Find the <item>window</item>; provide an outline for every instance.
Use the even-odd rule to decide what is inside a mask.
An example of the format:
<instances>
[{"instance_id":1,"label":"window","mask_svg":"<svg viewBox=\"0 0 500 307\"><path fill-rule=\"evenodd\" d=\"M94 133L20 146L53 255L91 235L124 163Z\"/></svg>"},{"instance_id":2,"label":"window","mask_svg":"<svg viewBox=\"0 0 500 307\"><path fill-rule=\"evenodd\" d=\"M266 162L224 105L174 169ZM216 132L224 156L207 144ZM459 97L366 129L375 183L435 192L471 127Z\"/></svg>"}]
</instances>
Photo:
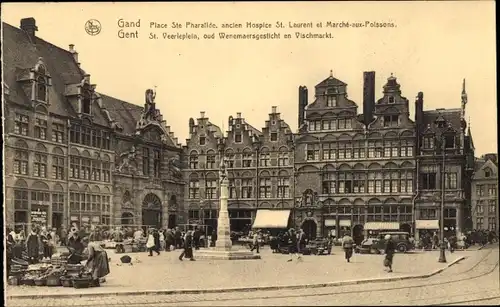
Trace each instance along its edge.
<instances>
[{"instance_id":1,"label":"window","mask_svg":"<svg viewBox=\"0 0 500 307\"><path fill-rule=\"evenodd\" d=\"M111 207L110 196L102 196L102 212L105 213L110 213ZM104 219L106 217L103 217L103 221Z\"/></svg>"},{"instance_id":2,"label":"window","mask_svg":"<svg viewBox=\"0 0 500 307\"><path fill-rule=\"evenodd\" d=\"M96 181L100 181L101 179L101 161L97 160L93 160L92 163L91 180Z\"/></svg>"},{"instance_id":3,"label":"window","mask_svg":"<svg viewBox=\"0 0 500 307\"><path fill-rule=\"evenodd\" d=\"M29 117L24 115L18 114L16 112L15 119L14 133L26 136L28 135Z\"/></svg>"},{"instance_id":4,"label":"window","mask_svg":"<svg viewBox=\"0 0 500 307\"><path fill-rule=\"evenodd\" d=\"M289 196L289 187L290 185L289 178L285 178L281 177L279 178L278 179L278 193L277 197L280 198L288 198Z\"/></svg>"},{"instance_id":5,"label":"window","mask_svg":"<svg viewBox=\"0 0 500 307\"><path fill-rule=\"evenodd\" d=\"M322 130L331 130L332 128L332 121L328 120L323 120L322 123Z\"/></svg>"},{"instance_id":6,"label":"window","mask_svg":"<svg viewBox=\"0 0 500 307\"><path fill-rule=\"evenodd\" d=\"M211 154L209 156L208 154L206 158L207 168L210 169L216 168L216 156Z\"/></svg>"},{"instance_id":7,"label":"window","mask_svg":"<svg viewBox=\"0 0 500 307\"><path fill-rule=\"evenodd\" d=\"M364 142L362 141L354 141L353 144L353 158L356 159L365 158L365 153Z\"/></svg>"},{"instance_id":8,"label":"window","mask_svg":"<svg viewBox=\"0 0 500 307\"><path fill-rule=\"evenodd\" d=\"M413 191L413 173L412 171L408 171L406 172L402 172L401 175L401 184L400 182L401 192L404 193L412 193Z\"/></svg>"},{"instance_id":9,"label":"window","mask_svg":"<svg viewBox=\"0 0 500 307\"><path fill-rule=\"evenodd\" d=\"M399 191L399 173L397 172L386 172L384 175L384 193L398 193Z\"/></svg>"},{"instance_id":10,"label":"window","mask_svg":"<svg viewBox=\"0 0 500 307\"><path fill-rule=\"evenodd\" d=\"M321 121L317 120L313 121L309 121L308 130L311 131L320 131L321 129Z\"/></svg>"},{"instance_id":11,"label":"window","mask_svg":"<svg viewBox=\"0 0 500 307\"><path fill-rule=\"evenodd\" d=\"M253 161L252 153L248 153L247 151L247 153L243 153L242 158L242 163L243 167L251 167L252 165L252 159Z\"/></svg>"},{"instance_id":12,"label":"window","mask_svg":"<svg viewBox=\"0 0 500 307\"><path fill-rule=\"evenodd\" d=\"M401 153L401 157L412 157L413 155L413 146L410 140L401 140L401 148L400 146Z\"/></svg>"},{"instance_id":13,"label":"window","mask_svg":"<svg viewBox=\"0 0 500 307\"><path fill-rule=\"evenodd\" d=\"M52 194L52 211L54 212L58 212L62 213L64 210L64 194L63 194L56 193Z\"/></svg>"},{"instance_id":14,"label":"window","mask_svg":"<svg viewBox=\"0 0 500 307\"><path fill-rule=\"evenodd\" d=\"M189 198L192 199L199 198L199 181L197 180L191 180L189 183Z\"/></svg>"},{"instance_id":15,"label":"window","mask_svg":"<svg viewBox=\"0 0 500 307\"><path fill-rule=\"evenodd\" d=\"M488 218L488 229L492 231L496 230L496 219L494 218Z\"/></svg>"},{"instance_id":16,"label":"window","mask_svg":"<svg viewBox=\"0 0 500 307\"><path fill-rule=\"evenodd\" d=\"M353 193L365 193L366 179L366 174L364 173L354 173L353 180Z\"/></svg>"},{"instance_id":17,"label":"window","mask_svg":"<svg viewBox=\"0 0 500 307\"><path fill-rule=\"evenodd\" d=\"M497 201L493 200L489 202L489 213L491 214L495 214L496 212L496 207L497 207L495 203Z\"/></svg>"},{"instance_id":18,"label":"window","mask_svg":"<svg viewBox=\"0 0 500 307\"><path fill-rule=\"evenodd\" d=\"M154 174L153 174L155 178L159 178L161 173L161 154L159 150L154 150L153 163Z\"/></svg>"},{"instance_id":19,"label":"window","mask_svg":"<svg viewBox=\"0 0 500 307\"><path fill-rule=\"evenodd\" d=\"M396 103L395 102L395 98L393 96L389 96L388 100L390 104Z\"/></svg>"},{"instance_id":20,"label":"window","mask_svg":"<svg viewBox=\"0 0 500 307\"><path fill-rule=\"evenodd\" d=\"M384 157L398 157L398 145L396 141L389 141L385 140L383 144L384 144Z\"/></svg>"},{"instance_id":21,"label":"window","mask_svg":"<svg viewBox=\"0 0 500 307\"><path fill-rule=\"evenodd\" d=\"M332 160L336 159L336 151L335 144L331 143L327 143L329 144L324 144L322 145L323 149L322 153L323 155L323 160Z\"/></svg>"},{"instance_id":22,"label":"window","mask_svg":"<svg viewBox=\"0 0 500 307\"><path fill-rule=\"evenodd\" d=\"M342 172L338 174L338 193L353 193L352 184L352 175L353 174L349 173Z\"/></svg>"},{"instance_id":23,"label":"window","mask_svg":"<svg viewBox=\"0 0 500 307\"><path fill-rule=\"evenodd\" d=\"M91 195L91 211L100 211L100 196L96 195Z\"/></svg>"},{"instance_id":24,"label":"window","mask_svg":"<svg viewBox=\"0 0 500 307\"><path fill-rule=\"evenodd\" d=\"M70 142L75 143L80 143L81 134L80 133L80 126L73 124L71 124L70 131Z\"/></svg>"},{"instance_id":25,"label":"window","mask_svg":"<svg viewBox=\"0 0 500 307\"><path fill-rule=\"evenodd\" d=\"M339 119L338 122L338 129L351 129L351 119Z\"/></svg>"},{"instance_id":26,"label":"window","mask_svg":"<svg viewBox=\"0 0 500 307\"><path fill-rule=\"evenodd\" d=\"M241 185L242 192L241 194L242 198L252 198L252 179L242 179L242 187Z\"/></svg>"},{"instance_id":27,"label":"window","mask_svg":"<svg viewBox=\"0 0 500 307\"><path fill-rule=\"evenodd\" d=\"M337 100L336 96L328 96L327 99L327 107L336 107L337 105Z\"/></svg>"},{"instance_id":28,"label":"window","mask_svg":"<svg viewBox=\"0 0 500 307\"><path fill-rule=\"evenodd\" d=\"M455 136L451 135L447 135L449 136L445 136L445 149L451 149L455 148Z\"/></svg>"},{"instance_id":29,"label":"window","mask_svg":"<svg viewBox=\"0 0 500 307\"><path fill-rule=\"evenodd\" d=\"M438 218L437 217L437 213L436 209L432 209L422 208L424 209L420 209L420 218L424 220L429 220Z\"/></svg>"},{"instance_id":30,"label":"window","mask_svg":"<svg viewBox=\"0 0 500 307\"><path fill-rule=\"evenodd\" d=\"M110 149L111 142L110 133L108 132L103 131L102 134L102 148L108 150Z\"/></svg>"},{"instance_id":31,"label":"window","mask_svg":"<svg viewBox=\"0 0 500 307\"><path fill-rule=\"evenodd\" d=\"M91 105L92 93L90 89L88 84L85 84L82 89L82 97L81 99L82 103L82 107L81 112L85 114L90 114L91 109Z\"/></svg>"},{"instance_id":32,"label":"window","mask_svg":"<svg viewBox=\"0 0 500 307\"><path fill-rule=\"evenodd\" d=\"M436 173L428 173L426 174L421 174L421 179L422 189L425 190L433 190L437 188L436 185Z\"/></svg>"},{"instance_id":33,"label":"window","mask_svg":"<svg viewBox=\"0 0 500 307\"><path fill-rule=\"evenodd\" d=\"M229 185L228 183L229 191L229 198L232 199L237 198L237 192L236 194L237 188L236 190L235 180L233 179L229 179Z\"/></svg>"},{"instance_id":34,"label":"window","mask_svg":"<svg viewBox=\"0 0 500 307\"><path fill-rule=\"evenodd\" d=\"M35 159L33 167L33 176L38 177L46 178L47 176L47 155L35 153Z\"/></svg>"},{"instance_id":35,"label":"window","mask_svg":"<svg viewBox=\"0 0 500 307\"><path fill-rule=\"evenodd\" d=\"M306 159L309 161L319 160L319 145L313 144L307 144L306 147Z\"/></svg>"},{"instance_id":36,"label":"window","mask_svg":"<svg viewBox=\"0 0 500 307\"><path fill-rule=\"evenodd\" d=\"M411 222L412 220L412 206L404 205L399 207L400 211L399 213L400 221L403 222Z\"/></svg>"},{"instance_id":37,"label":"window","mask_svg":"<svg viewBox=\"0 0 500 307\"><path fill-rule=\"evenodd\" d=\"M274 142L278 140L278 133L276 132L272 132L270 136L272 137L270 138L272 142L273 141Z\"/></svg>"},{"instance_id":38,"label":"window","mask_svg":"<svg viewBox=\"0 0 500 307\"><path fill-rule=\"evenodd\" d=\"M215 199L217 195L216 194L216 190L217 186L216 181L215 179L207 179L205 182L205 198L208 199Z\"/></svg>"},{"instance_id":39,"label":"window","mask_svg":"<svg viewBox=\"0 0 500 307\"><path fill-rule=\"evenodd\" d=\"M199 139L199 145L203 146L204 145L206 144L206 137L204 136L200 136Z\"/></svg>"},{"instance_id":40,"label":"window","mask_svg":"<svg viewBox=\"0 0 500 307\"><path fill-rule=\"evenodd\" d=\"M497 189L496 185L488 185L488 195L491 196L496 196L497 194Z\"/></svg>"},{"instance_id":41,"label":"window","mask_svg":"<svg viewBox=\"0 0 500 307\"><path fill-rule=\"evenodd\" d=\"M82 158L81 160L80 175L80 179L88 180L92 179L90 178L91 170L91 160L89 159Z\"/></svg>"},{"instance_id":42,"label":"window","mask_svg":"<svg viewBox=\"0 0 500 307\"><path fill-rule=\"evenodd\" d=\"M53 142L62 143L64 142L64 125L60 124L53 124L52 127L52 140Z\"/></svg>"},{"instance_id":43,"label":"window","mask_svg":"<svg viewBox=\"0 0 500 307\"><path fill-rule=\"evenodd\" d=\"M78 157L71 156L70 159L70 172L69 177L72 178L79 178L80 170L80 158Z\"/></svg>"},{"instance_id":44,"label":"window","mask_svg":"<svg viewBox=\"0 0 500 307\"><path fill-rule=\"evenodd\" d=\"M398 220L398 210L397 205L384 205L383 208L383 215L382 220L388 222L397 222Z\"/></svg>"},{"instance_id":45,"label":"window","mask_svg":"<svg viewBox=\"0 0 500 307\"><path fill-rule=\"evenodd\" d=\"M438 118L436 121L438 128L445 128L446 124L446 121L442 118Z\"/></svg>"},{"instance_id":46,"label":"window","mask_svg":"<svg viewBox=\"0 0 500 307\"><path fill-rule=\"evenodd\" d=\"M457 173L455 172L446 172L445 175L445 189L457 189Z\"/></svg>"},{"instance_id":47,"label":"window","mask_svg":"<svg viewBox=\"0 0 500 307\"><path fill-rule=\"evenodd\" d=\"M104 162L102 165L102 175L104 182L110 182L111 166L112 165L108 162Z\"/></svg>"},{"instance_id":48,"label":"window","mask_svg":"<svg viewBox=\"0 0 500 307\"><path fill-rule=\"evenodd\" d=\"M385 127L397 127L398 125L398 115L387 115L383 117L384 128Z\"/></svg>"},{"instance_id":49,"label":"window","mask_svg":"<svg viewBox=\"0 0 500 307\"><path fill-rule=\"evenodd\" d=\"M323 176L323 184L322 182L323 188L323 194L333 194L337 192L336 189L336 174L334 173L324 173Z\"/></svg>"},{"instance_id":50,"label":"window","mask_svg":"<svg viewBox=\"0 0 500 307\"><path fill-rule=\"evenodd\" d=\"M375 141L369 141L368 144L368 157L371 158L380 158L383 156L384 150L382 141L378 141L374 142Z\"/></svg>"},{"instance_id":51,"label":"window","mask_svg":"<svg viewBox=\"0 0 500 307\"><path fill-rule=\"evenodd\" d=\"M39 76L36 83L37 85L37 92L36 99L40 101L46 102L47 100L47 86L46 82L45 77L41 76Z\"/></svg>"},{"instance_id":52,"label":"window","mask_svg":"<svg viewBox=\"0 0 500 307\"><path fill-rule=\"evenodd\" d=\"M340 143L339 145L338 154L338 158L339 160L346 159L351 159L352 157L352 151L351 144L349 143Z\"/></svg>"},{"instance_id":53,"label":"window","mask_svg":"<svg viewBox=\"0 0 500 307\"><path fill-rule=\"evenodd\" d=\"M260 166L267 167L265 166L270 166L270 153L265 152L260 154Z\"/></svg>"},{"instance_id":54,"label":"window","mask_svg":"<svg viewBox=\"0 0 500 307\"><path fill-rule=\"evenodd\" d=\"M35 131L35 138L43 140L46 140L47 138L47 121L39 118L36 118Z\"/></svg>"},{"instance_id":55,"label":"window","mask_svg":"<svg viewBox=\"0 0 500 307\"><path fill-rule=\"evenodd\" d=\"M259 197L262 198L271 198L271 178L261 178L260 180L259 193Z\"/></svg>"},{"instance_id":56,"label":"window","mask_svg":"<svg viewBox=\"0 0 500 307\"><path fill-rule=\"evenodd\" d=\"M484 208L482 204L483 203L478 203L476 206L476 214L479 215L483 215L484 213Z\"/></svg>"},{"instance_id":57,"label":"window","mask_svg":"<svg viewBox=\"0 0 500 307\"><path fill-rule=\"evenodd\" d=\"M64 157L57 156L53 156L52 161L52 179L63 180L64 180L65 161Z\"/></svg>"},{"instance_id":58,"label":"window","mask_svg":"<svg viewBox=\"0 0 500 307\"><path fill-rule=\"evenodd\" d=\"M14 170L13 170L15 174L27 175L28 173L28 152L26 151L16 150L14 160Z\"/></svg>"},{"instance_id":59,"label":"window","mask_svg":"<svg viewBox=\"0 0 500 307\"><path fill-rule=\"evenodd\" d=\"M278 155L278 166L287 166L289 165L289 161L288 152L279 152Z\"/></svg>"},{"instance_id":60,"label":"window","mask_svg":"<svg viewBox=\"0 0 500 307\"><path fill-rule=\"evenodd\" d=\"M372 221L378 222L382 221L383 212L382 210L382 206L376 206L370 205L369 207L368 205L367 221L374 222Z\"/></svg>"},{"instance_id":61,"label":"window","mask_svg":"<svg viewBox=\"0 0 500 307\"><path fill-rule=\"evenodd\" d=\"M198 155L193 153L192 153L189 158L189 168L192 169L197 169L198 167Z\"/></svg>"},{"instance_id":62,"label":"window","mask_svg":"<svg viewBox=\"0 0 500 307\"><path fill-rule=\"evenodd\" d=\"M233 168L234 166L235 159L235 155L231 153L232 154L226 154L226 163L228 168Z\"/></svg>"},{"instance_id":63,"label":"window","mask_svg":"<svg viewBox=\"0 0 500 307\"><path fill-rule=\"evenodd\" d=\"M235 133L235 143L241 143L242 141L242 135L241 133L237 133L236 135Z\"/></svg>"},{"instance_id":64,"label":"window","mask_svg":"<svg viewBox=\"0 0 500 307\"><path fill-rule=\"evenodd\" d=\"M480 217L476 219L476 229L478 230L482 230L484 226L483 223L484 225L484 218L482 217Z\"/></svg>"},{"instance_id":65,"label":"window","mask_svg":"<svg viewBox=\"0 0 500 307\"><path fill-rule=\"evenodd\" d=\"M189 209L188 214L189 219L194 219L196 220L200 218L200 210L190 210Z\"/></svg>"},{"instance_id":66,"label":"window","mask_svg":"<svg viewBox=\"0 0 500 307\"><path fill-rule=\"evenodd\" d=\"M477 185L476 188L476 195L480 197L484 196L485 192L484 194L485 190L483 185Z\"/></svg>"},{"instance_id":67,"label":"window","mask_svg":"<svg viewBox=\"0 0 500 307\"><path fill-rule=\"evenodd\" d=\"M424 140L423 145L424 149L434 149L435 144L434 139L434 137L430 136L426 136L428 137L424 137L423 142Z\"/></svg>"},{"instance_id":68,"label":"window","mask_svg":"<svg viewBox=\"0 0 500 307\"><path fill-rule=\"evenodd\" d=\"M368 193L372 194L375 193L381 193L382 189L382 173L378 172L375 173L373 172L369 173L368 174Z\"/></svg>"}]
</instances>

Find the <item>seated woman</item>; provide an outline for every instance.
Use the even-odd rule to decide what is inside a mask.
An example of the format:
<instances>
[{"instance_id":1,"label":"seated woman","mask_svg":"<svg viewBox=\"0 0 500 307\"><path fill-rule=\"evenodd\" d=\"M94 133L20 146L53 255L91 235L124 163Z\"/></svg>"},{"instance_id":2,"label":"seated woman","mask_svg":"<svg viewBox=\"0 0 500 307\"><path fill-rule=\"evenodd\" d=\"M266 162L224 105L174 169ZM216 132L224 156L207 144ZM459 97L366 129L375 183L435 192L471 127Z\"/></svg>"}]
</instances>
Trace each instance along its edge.
<instances>
[{"instance_id":1,"label":"seated woman","mask_svg":"<svg viewBox=\"0 0 500 307\"><path fill-rule=\"evenodd\" d=\"M92 285L97 287L100 286L99 279L106 276L110 273L109 262L107 254L105 250L98 244L94 242L89 242L88 237L82 239L83 244L87 247L88 252L88 256L86 266L87 271L91 272L92 280Z\"/></svg>"}]
</instances>

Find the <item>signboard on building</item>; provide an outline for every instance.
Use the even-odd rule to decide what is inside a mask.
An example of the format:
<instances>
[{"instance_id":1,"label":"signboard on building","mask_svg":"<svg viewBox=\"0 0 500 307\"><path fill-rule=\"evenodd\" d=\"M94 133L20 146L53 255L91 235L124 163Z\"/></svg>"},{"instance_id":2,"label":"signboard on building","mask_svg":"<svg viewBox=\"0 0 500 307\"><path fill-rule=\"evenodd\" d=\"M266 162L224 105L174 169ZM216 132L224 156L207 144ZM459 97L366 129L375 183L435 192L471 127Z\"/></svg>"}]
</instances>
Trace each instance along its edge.
<instances>
[{"instance_id":1,"label":"signboard on building","mask_svg":"<svg viewBox=\"0 0 500 307\"><path fill-rule=\"evenodd\" d=\"M31 222L33 228L36 225L42 227L47 227L47 211L45 210L38 209L36 210L32 210L31 213Z\"/></svg>"}]
</instances>

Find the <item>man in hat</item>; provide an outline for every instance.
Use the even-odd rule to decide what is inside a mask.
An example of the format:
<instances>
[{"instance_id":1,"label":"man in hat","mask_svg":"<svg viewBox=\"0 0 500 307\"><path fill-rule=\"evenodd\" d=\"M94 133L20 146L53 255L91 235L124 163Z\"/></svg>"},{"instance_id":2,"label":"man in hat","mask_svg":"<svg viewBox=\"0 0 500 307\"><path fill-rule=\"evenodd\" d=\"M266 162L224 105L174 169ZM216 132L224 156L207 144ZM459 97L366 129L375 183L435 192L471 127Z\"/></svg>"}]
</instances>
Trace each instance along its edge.
<instances>
[{"instance_id":1,"label":"man in hat","mask_svg":"<svg viewBox=\"0 0 500 307\"><path fill-rule=\"evenodd\" d=\"M31 232L28 236L26 242L27 248L27 252L30 264L34 264L38 263L40 254L40 246L38 233L38 229L39 228L35 227L31 230Z\"/></svg>"},{"instance_id":2,"label":"man in hat","mask_svg":"<svg viewBox=\"0 0 500 307\"><path fill-rule=\"evenodd\" d=\"M350 262L350 258L351 258L353 254L354 242L353 238L346 232L343 238L342 239L342 246L344 250L345 254L345 259L348 261L346 262Z\"/></svg>"},{"instance_id":3,"label":"man in hat","mask_svg":"<svg viewBox=\"0 0 500 307\"><path fill-rule=\"evenodd\" d=\"M192 261L195 261L193 253L193 236L192 231L187 231L184 241L184 249L180 256L179 255L179 260L182 261L184 257L189 258L191 262Z\"/></svg>"},{"instance_id":4,"label":"man in hat","mask_svg":"<svg viewBox=\"0 0 500 307\"><path fill-rule=\"evenodd\" d=\"M259 240L260 234L260 230L258 230L254 232L253 237L252 243L252 247L250 251L252 251L256 249L256 253L259 253L260 247Z\"/></svg>"}]
</instances>

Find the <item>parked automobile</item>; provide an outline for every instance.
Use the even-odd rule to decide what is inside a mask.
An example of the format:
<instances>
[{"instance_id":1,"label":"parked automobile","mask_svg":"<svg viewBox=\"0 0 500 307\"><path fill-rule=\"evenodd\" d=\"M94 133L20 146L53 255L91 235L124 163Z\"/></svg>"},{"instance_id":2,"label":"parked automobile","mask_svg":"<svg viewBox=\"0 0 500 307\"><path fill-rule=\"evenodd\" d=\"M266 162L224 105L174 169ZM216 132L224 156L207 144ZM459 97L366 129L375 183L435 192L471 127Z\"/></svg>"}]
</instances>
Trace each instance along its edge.
<instances>
[{"instance_id":1,"label":"parked automobile","mask_svg":"<svg viewBox=\"0 0 500 307\"><path fill-rule=\"evenodd\" d=\"M326 254L330 255L331 253L332 248L332 244L330 240L322 238L318 238L314 240L309 241L302 253L305 255L310 254L318 255L322 255Z\"/></svg>"},{"instance_id":2,"label":"parked automobile","mask_svg":"<svg viewBox=\"0 0 500 307\"><path fill-rule=\"evenodd\" d=\"M415 249L415 245L411 242L409 237L409 233L405 232L382 232L375 238L369 238L363 241L360 246L355 249L359 253L375 253L380 254L385 248L385 235L391 235L392 239L395 243L396 247L396 252L404 253L410 250Z\"/></svg>"}]
</instances>

